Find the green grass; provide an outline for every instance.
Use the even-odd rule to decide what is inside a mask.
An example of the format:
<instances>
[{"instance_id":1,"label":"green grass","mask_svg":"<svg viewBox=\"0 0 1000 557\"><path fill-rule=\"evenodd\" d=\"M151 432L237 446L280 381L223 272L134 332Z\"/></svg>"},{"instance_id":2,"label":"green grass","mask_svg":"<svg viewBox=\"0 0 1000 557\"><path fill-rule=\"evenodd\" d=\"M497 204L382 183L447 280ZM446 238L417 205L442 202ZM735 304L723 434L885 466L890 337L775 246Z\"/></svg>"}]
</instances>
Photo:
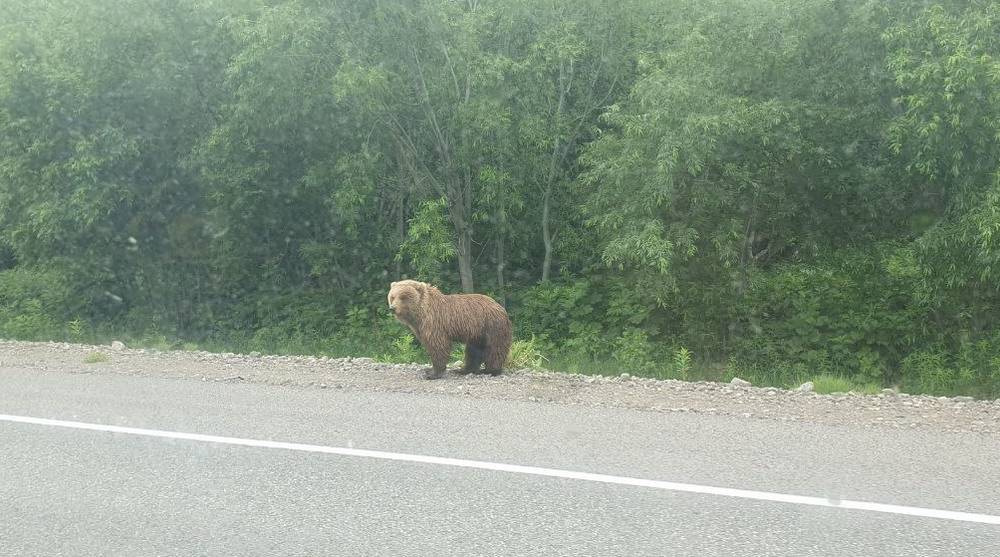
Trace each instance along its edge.
<instances>
[{"instance_id":1,"label":"green grass","mask_svg":"<svg viewBox=\"0 0 1000 557\"><path fill-rule=\"evenodd\" d=\"M851 391L864 394L877 394L883 388L877 384L871 383L859 383L846 378L828 375L821 375L812 379L815 392L822 394L828 394L838 392L846 393Z\"/></svg>"},{"instance_id":2,"label":"green grass","mask_svg":"<svg viewBox=\"0 0 1000 557\"><path fill-rule=\"evenodd\" d=\"M91 364L104 363L109 361L108 356L101 352L91 352L84 357L83 362L87 364Z\"/></svg>"},{"instance_id":3,"label":"green grass","mask_svg":"<svg viewBox=\"0 0 1000 557\"><path fill-rule=\"evenodd\" d=\"M665 361L660 365L646 372L638 371L610 358L604 359L593 359L563 354L545 358L546 362L545 368L552 371L600 376L617 376L624 372L637 377L645 377L663 380L716 381L728 381L732 376L727 377L725 366L718 364L707 364L691 361L687 351L679 351L674 356L673 361Z\"/></svg>"}]
</instances>

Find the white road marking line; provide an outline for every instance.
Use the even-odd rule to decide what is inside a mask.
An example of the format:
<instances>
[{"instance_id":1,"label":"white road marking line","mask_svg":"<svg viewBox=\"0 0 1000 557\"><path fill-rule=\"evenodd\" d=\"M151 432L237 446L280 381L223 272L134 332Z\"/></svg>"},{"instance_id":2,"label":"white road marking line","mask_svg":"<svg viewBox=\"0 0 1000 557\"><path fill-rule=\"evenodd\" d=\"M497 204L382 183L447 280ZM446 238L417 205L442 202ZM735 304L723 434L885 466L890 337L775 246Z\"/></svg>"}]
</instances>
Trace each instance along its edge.
<instances>
[{"instance_id":1,"label":"white road marking line","mask_svg":"<svg viewBox=\"0 0 1000 557\"><path fill-rule=\"evenodd\" d=\"M0 421L152 437L327 454L440 465L613 484L652 488L670 491L704 494L812 506L867 511L977 523L1000 525L1000 516L848 500L836 500L828 498L728 488L555 469L452 458L285 442L250 439L160 430L1 414Z\"/></svg>"}]
</instances>

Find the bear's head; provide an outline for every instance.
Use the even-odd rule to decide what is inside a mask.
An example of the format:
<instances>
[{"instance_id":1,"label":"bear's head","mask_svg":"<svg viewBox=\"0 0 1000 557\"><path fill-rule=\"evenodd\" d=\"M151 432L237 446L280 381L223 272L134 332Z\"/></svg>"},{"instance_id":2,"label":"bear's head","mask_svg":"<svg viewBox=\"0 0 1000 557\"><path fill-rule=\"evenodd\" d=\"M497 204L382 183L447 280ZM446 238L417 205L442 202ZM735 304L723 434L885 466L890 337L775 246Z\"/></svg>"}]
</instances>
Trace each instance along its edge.
<instances>
[{"instance_id":1,"label":"bear's head","mask_svg":"<svg viewBox=\"0 0 1000 557\"><path fill-rule=\"evenodd\" d=\"M427 283L411 280L404 280L397 282L392 282L387 298L389 307L394 313L397 319L405 323L414 323L418 322L423 313L425 302L429 287Z\"/></svg>"}]
</instances>

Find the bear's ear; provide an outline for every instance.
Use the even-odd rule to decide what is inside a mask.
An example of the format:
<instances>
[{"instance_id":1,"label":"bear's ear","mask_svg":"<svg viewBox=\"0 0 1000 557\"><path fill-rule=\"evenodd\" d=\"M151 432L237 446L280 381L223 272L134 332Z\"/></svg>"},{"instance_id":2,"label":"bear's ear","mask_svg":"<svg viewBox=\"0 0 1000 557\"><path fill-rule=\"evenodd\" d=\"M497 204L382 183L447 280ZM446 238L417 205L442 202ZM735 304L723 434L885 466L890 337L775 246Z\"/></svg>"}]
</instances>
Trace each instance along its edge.
<instances>
[{"instance_id":1,"label":"bear's ear","mask_svg":"<svg viewBox=\"0 0 1000 557\"><path fill-rule=\"evenodd\" d=\"M391 288L396 286L397 284L397 282L391 282L390 286Z\"/></svg>"}]
</instances>

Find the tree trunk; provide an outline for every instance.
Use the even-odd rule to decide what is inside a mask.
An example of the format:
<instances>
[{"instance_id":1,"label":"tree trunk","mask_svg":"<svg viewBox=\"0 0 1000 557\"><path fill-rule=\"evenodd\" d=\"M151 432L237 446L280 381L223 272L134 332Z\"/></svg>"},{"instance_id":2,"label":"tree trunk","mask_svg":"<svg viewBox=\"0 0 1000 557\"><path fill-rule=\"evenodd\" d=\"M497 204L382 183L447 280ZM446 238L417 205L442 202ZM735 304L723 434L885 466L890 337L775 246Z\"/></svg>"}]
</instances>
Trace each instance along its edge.
<instances>
[{"instance_id":1,"label":"tree trunk","mask_svg":"<svg viewBox=\"0 0 1000 557\"><path fill-rule=\"evenodd\" d=\"M474 292L474 287L472 265L472 237L470 228L463 223L460 230L458 230L458 241L457 252L459 263L459 270L462 288L464 293L470 293Z\"/></svg>"},{"instance_id":2,"label":"tree trunk","mask_svg":"<svg viewBox=\"0 0 1000 557\"><path fill-rule=\"evenodd\" d=\"M497 219L498 227L496 241L496 266L498 290L501 305L506 306L505 277L504 279L505 259L505 252L504 235L506 231L506 217L503 210L501 209L497 211Z\"/></svg>"},{"instance_id":3,"label":"tree trunk","mask_svg":"<svg viewBox=\"0 0 1000 557\"><path fill-rule=\"evenodd\" d=\"M550 227L550 214L551 196L560 160L560 150L561 144L560 137L563 113L566 97L569 92L573 69L572 60L569 66L569 76L564 64L560 61L558 82L559 92L559 99L554 118L555 138L553 142L553 148L548 173L543 191L543 205L542 228L544 251L541 282L547 282L549 278L552 258L552 239Z\"/></svg>"},{"instance_id":4,"label":"tree trunk","mask_svg":"<svg viewBox=\"0 0 1000 557\"><path fill-rule=\"evenodd\" d=\"M406 152L401 142L397 150L397 192L396 222L397 244L396 248L397 252L406 240L405 208L407 199L407 188L408 180L406 162ZM402 259L396 259L395 264L395 280L400 280L403 278L402 271Z\"/></svg>"},{"instance_id":5,"label":"tree trunk","mask_svg":"<svg viewBox=\"0 0 1000 557\"><path fill-rule=\"evenodd\" d=\"M547 282L549 279L552 257L552 238L549 223L551 188L547 187L543 195L542 234L543 232L544 254L541 282Z\"/></svg>"},{"instance_id":6,"label":"tree trunk","mask_svg":"<svg viewBox=\"0 0 1000 557\"><path fill-rule=\"evenodd\" d=\"M471 212L468 199L469 187L468 183L455 183L462 182L460 178L452 181L448 189L448 210L454 228L456 241L456 253L458 260L461 283L463 292L470 293L474 291L473 268Z\"/></svg>"},{"instance_id":7,"label":"tree trunk","mask_svg":"<svg viewBox=\"0 0 1000 557\"><path fill-rule=\"evenodd\" d=\"M399 250L399 246L402 246L406 239L405 218L405 208L406 198L404 193L400 193L400 196L397 209L397 232L398 244L396 249ZM396 280L400 280L403 278L402 269L402 259L396 259L395 264L395 272Z\"/></svg>"}]
</instances>

